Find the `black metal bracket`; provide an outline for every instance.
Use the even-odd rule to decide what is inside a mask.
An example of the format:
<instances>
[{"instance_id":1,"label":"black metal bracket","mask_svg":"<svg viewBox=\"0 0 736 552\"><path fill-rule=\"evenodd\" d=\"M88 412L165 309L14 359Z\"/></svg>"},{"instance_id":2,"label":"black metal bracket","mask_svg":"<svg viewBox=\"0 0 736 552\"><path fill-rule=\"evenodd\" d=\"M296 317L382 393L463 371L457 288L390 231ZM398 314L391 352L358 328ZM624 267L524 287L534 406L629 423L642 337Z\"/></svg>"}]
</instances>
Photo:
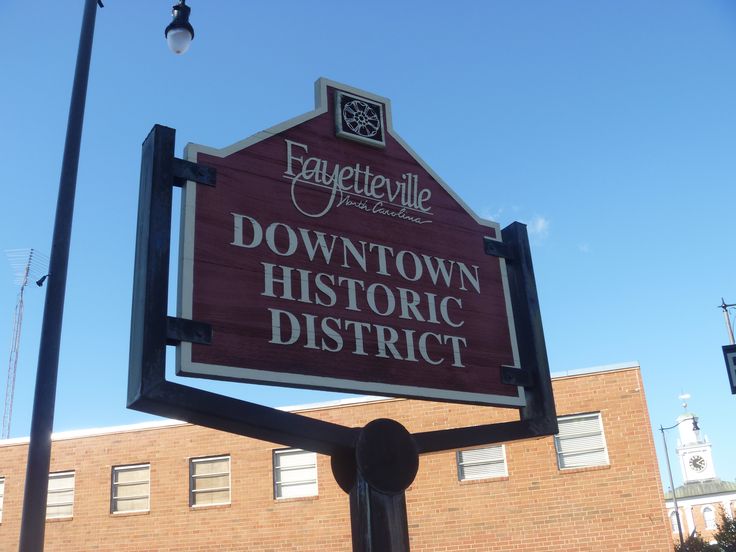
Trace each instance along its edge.
<instances>
[{"instance_id":1,"label":"black metal bracket","mask_svg":"<svg viewBox=\"0 0 736 552\"><path fill-rule=\"evenodd\" d=\"M212 329L210 324L181 318L171 317L167 317L167 345L174 346L182 342L189 342L199 344L210 344L212 341Z\"/></svg>"},{"instance_id":2,"label":"black metal bracket","mask_svg":"<svg viewBox=\"0 0 736 552\"><path fill-rule=\"evenodd\" d=\"M485 253L492 256L499 257L507 259L512 259L513 253L507 244L501 241L495 240L484 236L484 247Z\"/></svg>"},{"instance_id":3,"label":"black metal bracket","mask_svg":"<svg viewBox=\"0 0 736 552\"><path fill-rule=\"evenodd\" d=\"M181 187L188 181L193 181L202 184L214 187L216 182L216 169L186 160L177 158L173 158L173 185Z\"/></svg>"},{"instance_id":4,"label":"black metal bracket","mask_svg":"<svg viewBox=\"0 0 736 552\"><path fill-rule=\"evenodd\" d=\"M521 369L515 366L501 365L501 380L503 384L527 387L530 387L534 385L534 378L532 374L526 370Z\"/></svg>"}]
</instances>

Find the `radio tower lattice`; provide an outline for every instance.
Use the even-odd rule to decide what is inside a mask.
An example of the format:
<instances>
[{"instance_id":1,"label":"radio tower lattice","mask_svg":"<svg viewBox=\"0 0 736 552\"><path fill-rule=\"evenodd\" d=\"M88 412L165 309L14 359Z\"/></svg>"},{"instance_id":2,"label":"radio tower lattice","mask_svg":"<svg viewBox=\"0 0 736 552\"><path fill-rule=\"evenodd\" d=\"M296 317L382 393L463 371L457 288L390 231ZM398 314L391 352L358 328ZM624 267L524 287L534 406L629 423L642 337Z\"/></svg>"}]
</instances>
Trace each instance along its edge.
<instances>
[{"instance_id":1,"label":"radio tower lattice","mask_svg":"<svg viewBox=\"0 0 736 552\"><path fill-rule=\"evenodd\" d=\"M15 383L24 310L24 292L30 277L37 277L39 268L47 266L48 260L38 252L33 249L5 250L7 257L15 274L15 284L20 286L14 313L14 318L9 361L6 384L4 409L1 438L6 440L10 435ZM43 280L39 280L40 286Z\"/></svg>"}]
</instances>

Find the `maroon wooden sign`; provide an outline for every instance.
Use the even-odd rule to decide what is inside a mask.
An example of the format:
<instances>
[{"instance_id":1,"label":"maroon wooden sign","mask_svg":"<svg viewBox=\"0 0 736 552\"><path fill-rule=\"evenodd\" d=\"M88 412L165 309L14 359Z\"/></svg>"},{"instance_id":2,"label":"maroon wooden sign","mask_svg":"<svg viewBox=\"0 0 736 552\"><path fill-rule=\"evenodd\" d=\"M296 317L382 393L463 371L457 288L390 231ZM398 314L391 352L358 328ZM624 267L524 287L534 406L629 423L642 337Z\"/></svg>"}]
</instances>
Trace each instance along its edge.
<instances>
[{"instance_id":1,"label":"maroon wooden sign","mask_svg":"<svg viewBox=\"0 0 736 552\"><path fill-rule=\"evenodd\" d=\"M178 374L282 385L517 407L525 406L523 388L501 383L501 365L519 366L504 260L484 253L484 237L501 240L498 224L478 218L392 130L389 100L322 79L317 82L317 109L222 150L189 144L187 159L218 169L216 187L187 183L184 194L179 316L211 324L213 333L211 345L182 343L177 351Z\"/></svg>"}]
</instances>

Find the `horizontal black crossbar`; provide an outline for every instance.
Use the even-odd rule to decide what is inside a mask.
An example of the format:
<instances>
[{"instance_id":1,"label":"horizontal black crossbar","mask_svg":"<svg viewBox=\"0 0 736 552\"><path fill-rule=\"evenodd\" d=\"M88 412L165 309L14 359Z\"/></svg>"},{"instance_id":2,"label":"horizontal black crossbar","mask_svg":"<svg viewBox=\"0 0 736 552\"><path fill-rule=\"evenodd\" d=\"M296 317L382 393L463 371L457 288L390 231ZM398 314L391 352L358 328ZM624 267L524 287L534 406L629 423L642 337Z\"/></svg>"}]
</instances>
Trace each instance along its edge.
<instances>
[{"instance_id":1,"label":"horizontal black crossbar","mask_svg":"<svg viewBox=\"0 0 736 552\"><path fill-rule=\"evenodd\" d=\"M244 436L329 455L342 454L353 449L358 430L321 420L287 412L167 381L160 381L155 386L148 388L144 394L129 402L129 408Z\"/></svg>"},{"instance_id":2,"label":"horizontal black crossbar","mask_svg":"<svg viewBox=\"0 0 736 552\"><path fill-rule=\"evenodd\" d=\"M533 420L516 421L469 427L456 428L417 433L413 434L419 453L423 454L468 447L498 443L508 442L516 440L543 437L556 433L557 429L556 422L549 423Z\"/></svg>"}]
</instances>

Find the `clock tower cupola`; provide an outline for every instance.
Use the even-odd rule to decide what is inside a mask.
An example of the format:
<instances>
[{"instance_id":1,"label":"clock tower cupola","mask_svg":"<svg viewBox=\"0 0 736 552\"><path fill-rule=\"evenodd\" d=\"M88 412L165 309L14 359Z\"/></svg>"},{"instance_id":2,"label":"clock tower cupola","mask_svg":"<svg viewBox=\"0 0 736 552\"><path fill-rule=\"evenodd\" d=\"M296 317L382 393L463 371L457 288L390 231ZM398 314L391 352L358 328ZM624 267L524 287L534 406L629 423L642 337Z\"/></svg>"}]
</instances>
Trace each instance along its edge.
<instances>
[{"instance_id":1,"label":"clock tower cupola","mask_svg":"<svg viewBox=\"0 0 736 552\"><path fill-rule=\"evenodd\" d=\"M692 413L687 411L687 403L683 402L684 413L677 418L679 435L677 451L683 476L684 483L695 483L715 479L716 475L712 458L711 445L706 435L702 435L697 422L698 418ZM689 395L682 395L683 399L689 398Z\"/></svg>"}]
</instances>

